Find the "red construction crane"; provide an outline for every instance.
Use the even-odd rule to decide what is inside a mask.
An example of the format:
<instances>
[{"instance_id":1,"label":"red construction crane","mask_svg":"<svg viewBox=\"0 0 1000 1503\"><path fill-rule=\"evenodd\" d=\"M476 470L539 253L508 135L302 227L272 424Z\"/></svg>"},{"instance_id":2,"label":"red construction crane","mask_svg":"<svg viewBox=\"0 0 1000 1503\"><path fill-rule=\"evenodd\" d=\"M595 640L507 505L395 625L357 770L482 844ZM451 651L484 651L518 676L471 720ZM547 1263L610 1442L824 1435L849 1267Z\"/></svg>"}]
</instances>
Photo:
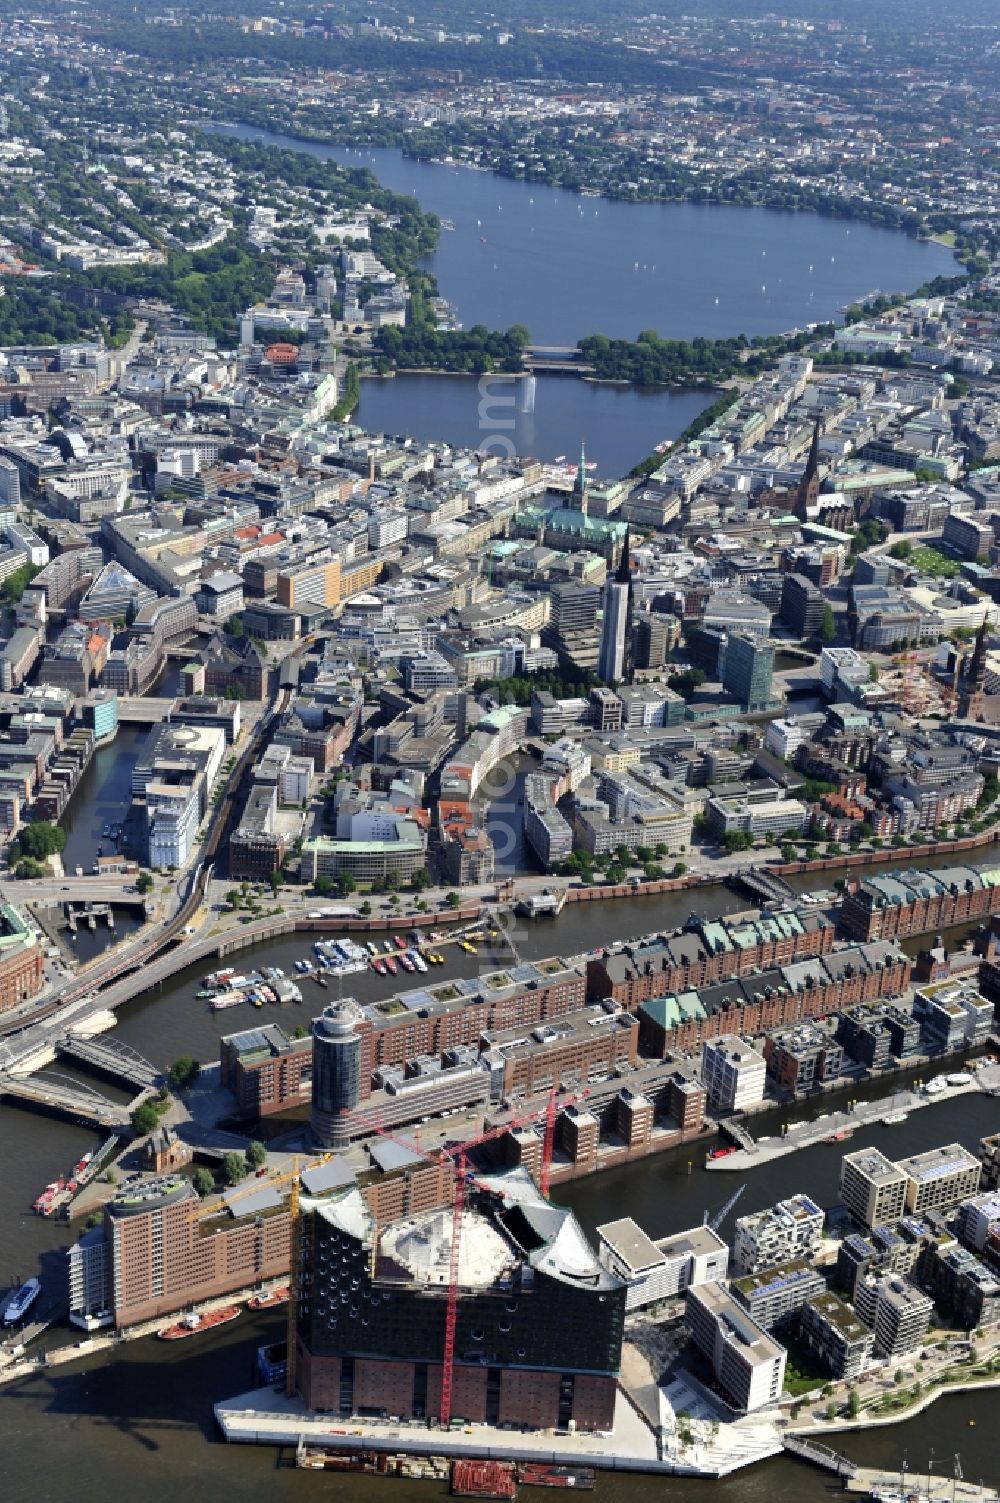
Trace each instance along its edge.
<instances>
[{"instance_id":1,"label":"red construction crane","mask_svg":"<svg viewBox=\"0 0 1000 1503\"><path fill-rule=\"evenodd\" d=\"M515 1117L464 1142L444 1148L441 1153L454 1159L456 1168L453 1204L453 1222L450 1255L439 1417L440 1423L445 1429L450 1426L453 1394L455 1346L458 1305L458 1282L462 1227L466 1195L466 1186L469 1179L468 1155L471 1150L505 1135L513 1128L531 1125L542 1114L536 1111ZM539 1184L542 1193L547 1195L548 1190L557 1114L561 1108L571 1105L589 1093L585 1090L577 1095L564 1097L557 1102L557 1091L554 1086L549 1094L544 1113L545 1129Z\"/></svg>"},{"instance_id":2,"label":"red construction crane","mask_svg":"<svg viewBox=\"0 0 1000 1503\"><path fill-rule=\"evenodd\" d=\"M548 1196L556 1124L559 1111L578 1102L590 1093L586 1088L576 1094L560 1096L555 1086L550 1091L544 1108L519 1114L460 1143L443 1145L435 1149L424 1148L417 1140L380 1126L371 1127L370 1121L348 1112L344 1116L363 1122L373 1136L384 1137L412 1150L431 1163L447 1158L454 1163L455 1171L452 1207L453 1219L450 1251L439 1416L443 1428L450 1426L454 1385L455 1344L457 1324L461 1239L467 1187L476 1177L470 1173L468 1158L471 1151L487 1143L506 1136L511 1130L532 1125L544 1116L545 1125L539 1181L541 1194ZM297 1254L297 1179L293 1191L293 1261L289 1310L289 1393L294 1382L291 1356L293 1340L292 1313L296 1308Z\"/></svg>"}]
</instances>

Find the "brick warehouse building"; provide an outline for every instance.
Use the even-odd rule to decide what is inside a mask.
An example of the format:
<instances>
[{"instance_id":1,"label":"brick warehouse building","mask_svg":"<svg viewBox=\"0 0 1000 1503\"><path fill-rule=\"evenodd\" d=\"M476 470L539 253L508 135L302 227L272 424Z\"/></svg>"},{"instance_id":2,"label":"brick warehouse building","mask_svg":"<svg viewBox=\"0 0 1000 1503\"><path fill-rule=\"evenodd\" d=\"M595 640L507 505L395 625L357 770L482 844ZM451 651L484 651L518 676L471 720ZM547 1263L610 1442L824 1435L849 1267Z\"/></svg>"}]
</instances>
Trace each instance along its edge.
<instances>
[{"instance_id":1,"label":"brick warehouse building","mask_svg":"<svg viewBox=\"0 0 1000 1503\"><path fill-rule=\"evenodd\" d=\"M109 1310L115 1326L120 1329L182 1310L191 1304L245 1290L271 1278L286 1276L290 1268L290 1216L275 1188L267 1183L228 1206L222 1200L209 1207L198 1199L188 1178L174 1173L149 1182L134 1190L122 1190L106 1208L103 1226L73 1246L69 1251L71 1319ZM363 1201L379 1223L451 1204L454 1175L453 1164L445 1159L383 1173L373 1168L364 1176ZM307 1190L323 1172L306 1170L301 1178Z\"/></svg>"},{"instance_id":2,"label":"brick warehouse building","mask_svg":"<svg viewBox=\"0 0 1000 1503\"><path fill-rule=\"evenodd\" d=\"M42 946L35 931L16 908L3 902L0 906L0 1013L15 1007L40 992L44 979L43 966L44 960Z\"/></svg>"},{"instance_id":3,"label":"brick warehouse building","mask_svg":"<svg viewBox=\"0 0 1000 1503\"><path fill-rule=\"evenodd\" d=\"M1000 869L958 866L928 871L913 868L862 878L849 878L843 900L840 921L843 932L859 940L890 939L947 928L1000 912Z\"/></svg>"},{"instance_id":4,"label":"brick warehouse building","mask_svg":"<svg viewBox=\"0 0 1000 1503\"><path fill-rule=\"evenodd\" d=\"M676 933L607 950L587 962L587 993L592 1002L609 998L633 1012L639 1003L651 997L661 997L735 977L827 954L834 947L835 927L819 913L781 913L739 923L693 919Z\"/></svg>"},{"instance_id":5,"label":"brick warehouse building","mask_svg":"<svg viewBox=\"0 0 1000 1503\"><path fill-rule=\"evenodd\" d=\"M459 1290L452 1413L466 1421L544 1429L611 1430L613 1423L625 1312L626 1285L600 1265L571 1212L545 1201L524 1168L476 1181L465 1216L458 1269ZM452 1234L450 1209L387 1223L374 1221L357 1188L321 1201L302 1202L303 1295L299 1303L297 1370L301 1394L308 1407L335 1413L426 1419L440 1415L447 1290Z\"/></svg>"},{"instance_id":6,"label":"brick warehouse building","mask_svg":"<svg viewBox=\"0 0 1000 1503\"><path fill-rule=\"evenodd\" d=\"M510 1028L531 1028L580 1010L586 1005L587 981L583 971L555 958L516 966L515 979L506 971L475 979L461 979L409 992L365 1007L356 1028L361 1040L360 1099L370 1098L374 1072L379 1066L403 1065L420 1056L440 1056L448 1049L463 1045L478 1048L486 1035ZM244 1116L263 1116L309 1100L311 1093L312 1039L290 1039L278 1025L268 1025L225 1037L220 1044L221 1082L235 1093Z\"/></svg>"},{"instance_id":7,"label":"brick warehouse building","mask_svg":"<svg viewBox=\"0 0 1000 1503\"><path fill-rule=\"evenodd\" d=\"M808 962L799 963L664 997L653 997L637 1006L642 1051L663 1057L672 1050L689 1050L712 1038L731 1033L750 1036L902 992L908 984L912 965L910 957L889 943L850 946Z\"/></svg>"}]
</instances>

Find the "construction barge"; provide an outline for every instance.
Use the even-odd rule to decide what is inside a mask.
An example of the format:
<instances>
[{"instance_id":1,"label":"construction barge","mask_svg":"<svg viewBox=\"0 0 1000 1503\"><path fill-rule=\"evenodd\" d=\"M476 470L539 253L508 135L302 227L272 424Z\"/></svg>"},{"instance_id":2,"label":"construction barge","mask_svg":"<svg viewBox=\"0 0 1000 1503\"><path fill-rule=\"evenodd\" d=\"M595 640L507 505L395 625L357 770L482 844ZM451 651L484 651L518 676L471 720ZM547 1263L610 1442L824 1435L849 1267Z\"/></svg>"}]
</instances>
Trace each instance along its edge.
<instances>
[{"instance_id":1,"label":"construction barge","mask_svg":"<svg viewBox=\"0 0 1000 1503\"><path fill-rule=\"evenodd\" d=\"M595 1474L592 1468L534 1462L517 1463L492 1459L460 1458L450 1459L443 1455L417 1455L403 1451L385 1452L365 1448L353 1449L331 1445L308 1444L301 1439L296 1448L295 1464L298 1469L355 1473L420 1480L449 1481L452 1496L505 1500L514 1500L519 1486L574 1488L581 1491L594 1488Z\"/></svg>"}]
</instances>

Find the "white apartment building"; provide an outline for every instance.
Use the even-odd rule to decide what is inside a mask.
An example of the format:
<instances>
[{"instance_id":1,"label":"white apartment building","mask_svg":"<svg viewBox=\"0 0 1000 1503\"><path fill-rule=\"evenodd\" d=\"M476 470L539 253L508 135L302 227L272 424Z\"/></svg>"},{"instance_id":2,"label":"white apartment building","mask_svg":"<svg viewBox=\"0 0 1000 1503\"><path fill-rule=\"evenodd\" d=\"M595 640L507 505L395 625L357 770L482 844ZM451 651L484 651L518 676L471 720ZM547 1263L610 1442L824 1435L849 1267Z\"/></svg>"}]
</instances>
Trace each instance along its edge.
<instances>
[{"instance_id":1,"label":"white apartment building","mask_svg":"<svg viewBox=\"0 0 1000 1503\"><path fill-rule=\"evenodd\" d=\"M783 1387L786 1358L786 1350L739 1306L719 1281L688 1288L686 1299L686 1321L696 1344L712 1363L714 1374L733 1406L746 1414L777 1404Z\"/></svg>"},{"instance_id":2,"label":"white apartment building","mask_svg":"<svg viewBox=\"0 0 1000 1503\"><path fill-rule=\"evenodd\" d=\"M774 755L789 762L806 739L802 725L793 718L789 719L777 719L769 722L765 734L765 748Z\"/></svg>"},{"instance_id":3,"label":"white apartment building","mask_svg":"<svg viewBox=\"0 0 1000 1503\"><path fill-rule=\"evenodd\" d=\"M919 1216L930 1210L947 1210L978 1192L981 1172L980 1160L957 1142L931 1149L900 1160L897 1167L906 1177L905 1207L909 1214Z\"/></svg>"},{"instance_id":4,"label":"white apartment building","mask_svg":"<svg viewBox=\"0 0 1000 1503\"><path fill-rule=\"evenodd\" d=\"M384 510L376 510L369 515L367 527L369 547L373 551L378 551L398 542L404 541L407 535L407 513L401 509L396 511Z\"/></svg>"},{"instance_id":5,"label":"white apartment building","mask_svg":"<svg viewBox=\"0 0 1000 1503\"><path fill-rule=\"evenodd\" d=\"M762 1101L765 1087L766 1065L764 1057L736 1035L726 1035L703 1043L702 1060L702 1079L707 1092L711 1109L716 1113L732 1112L743 1110Z\"/></svg>"},{"instance_id":6,"label":"white apartment building","mask_svg":"<svg viewBox=\"0 0 1000 1503\"><path fill-rule=\"evenodd\" d=\"M750 1274L797 1259L810 1258L821 1236L825 1219L823 1210L805 1194L799 1193L764 1210L737 1219L733 1253L735 1268L742 1274Z\"/></svg>"},{"instance_id":7,"label":"white apartment building","mask_svg":"<svg viewBox=\"0 0 1000 1503\"><path fill-rule=\"evenodd\" d=\"M728 1245L709 1226L700 1226L654 1242L630 1217L597 1228L598 1258L602 1265L628 1284L626 1310L642 1308L662 1300L676 1298L690 1287L725 1280L729 1253Z\"/></svg>"},{"instance_id":8,"label":"white apartment building","mask_svg":"<svg viewBox=\"0 0 1000 1503\"><path fill-rule=\"evenodd\" d=\"M901 1220L905 1210L907 1176L901 1167L891 1161L877 1149L869 1148L846 1154L842 1160L839 1191L841 1201L860 1224L870 1230Z\"/></svg>"},{"instance_id":9,"label":"white apartment building","mask_svg":"<svg viewBox=\"0 0 1000 1503\"><path fill-rule=\"evenodd\" d=\"M746 834L753 838L775 839L790 831L802 831L808 819L808 811L805 805L794 799L777 799L756 803L740 798L724 799L710 798L705 805L710 829L715 836L723 838L730 833Z\"/></svg>"},{"instance_id":10,"label":"white apartment building","mask_svg":"<svg viewBox=\"0 0 1000 1503\"><path fill-rule=\"evenodd\" d=\"M1000 1222L1000 1190L992 1190L963 1201L956 1216L956 1228L959 1238L968 1246L980 1252L984 1248L990 1229Z\"/></svg>"}]
</instances>

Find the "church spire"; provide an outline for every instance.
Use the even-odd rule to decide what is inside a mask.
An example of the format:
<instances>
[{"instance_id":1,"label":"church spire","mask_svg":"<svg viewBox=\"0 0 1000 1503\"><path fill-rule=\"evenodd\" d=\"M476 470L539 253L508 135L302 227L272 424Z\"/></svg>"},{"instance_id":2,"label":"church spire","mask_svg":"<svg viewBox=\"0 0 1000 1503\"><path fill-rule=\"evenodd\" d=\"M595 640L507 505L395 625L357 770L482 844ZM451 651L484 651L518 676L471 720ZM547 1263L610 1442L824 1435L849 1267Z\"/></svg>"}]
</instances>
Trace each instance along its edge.
<instances>
[{"instance_id":1,"label":"church spire","mask_svg":"<svg viewBox=\"0 0 1000 1503\"><path fill-rule=\"evenodd\" d=\"M989 631L989 623L988 618L984 613L984 618L977 633L973 650L967 673L967 678L974 689L981 691L985 683L987 642Z\"/></svg>"},{"instance_id":2,"label":"church spire","mask_svg":"<svg viewBox=\"0 0 1000 1503\"><path fill-rule=\"evenodd\" d=\"M572 491L571 507L586 514L587 508L587 474L585 448L584 442L581 440L580 456Z\"/></svg>"},{"instance_id":3,"label":"church spire","mask_svg":"<svg viewBox=\"0 0 1000 1503\"><path fill-rule=\"evenodd\" d=\"M806 467L803 478L803 487L808 488L809 484L818 477L818 463L820 428L820 418L816 418Z\"/></svg>"},{"instance_id":4,"label":"church spire","mask_svg":"<svg viewBox=\"0 0 1000 1503\"><path fill-rule=\"evenodd\" d=\"M819 481L818 468L819 452L820 420L817 416L815 424L805 470L797 492L794 514L801 522L808 521L808 507L814 505L819 492Z\"/></svg>"}]
</instances>

